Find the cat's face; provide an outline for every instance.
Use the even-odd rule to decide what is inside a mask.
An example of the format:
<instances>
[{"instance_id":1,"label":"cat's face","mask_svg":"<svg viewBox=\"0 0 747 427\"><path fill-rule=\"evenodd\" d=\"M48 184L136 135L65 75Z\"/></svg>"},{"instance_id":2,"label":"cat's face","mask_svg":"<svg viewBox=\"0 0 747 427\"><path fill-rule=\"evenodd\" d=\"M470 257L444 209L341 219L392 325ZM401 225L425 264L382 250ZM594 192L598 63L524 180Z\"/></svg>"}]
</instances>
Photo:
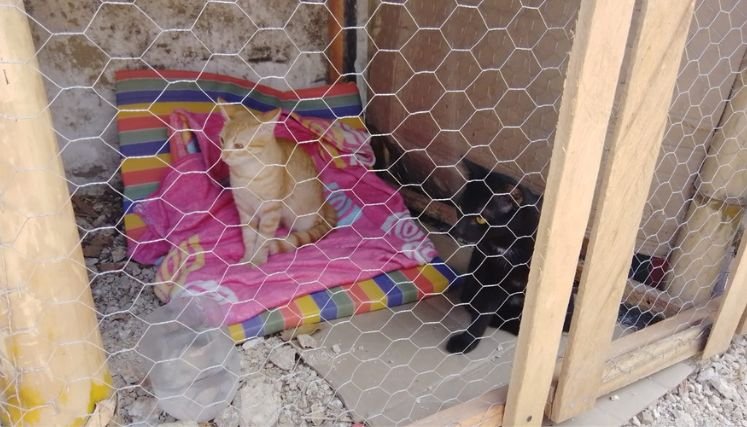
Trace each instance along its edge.
<instances>
[{"instance_id":1,"label":"cat's face","mask_svg":"<svg viewBox=\"0 0 747 427\"><path fill-rule=\"evenodd\" d=\"M274 141L274 128L280 114L280 109L273 110L265 113L247 109L240 105L219 105L225 121L220 135L221 151L221 159L230 166L238 164L251 159L258 158L270 141Z\"/></svg>"},{"instance_id":2,"label":"cat's face","mask_svg":"<svg viewBox=\"0 0 747 427\"><path fill-rule=\"evenodd\" d=\"M523 234L531 234L533 231L528 223L536 220L536 207L528 204L527 193L509 177L496 173L490 173L476 165L470 164L469 180L459 198L459 205L462 215L456 224L451 233L455 238L466 243L475 244L482 243L488 247L505 248Z\"/></svg>"}]
</instances>

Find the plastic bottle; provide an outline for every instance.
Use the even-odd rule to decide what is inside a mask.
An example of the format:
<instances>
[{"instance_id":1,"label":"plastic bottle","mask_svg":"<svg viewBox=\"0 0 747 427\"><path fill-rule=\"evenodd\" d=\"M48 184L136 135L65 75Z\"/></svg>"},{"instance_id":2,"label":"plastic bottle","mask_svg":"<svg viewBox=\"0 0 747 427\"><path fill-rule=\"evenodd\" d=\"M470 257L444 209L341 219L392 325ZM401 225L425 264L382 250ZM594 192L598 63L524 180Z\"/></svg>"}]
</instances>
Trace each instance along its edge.
<instances>
[{"instance_id":1,"label":"plastic bottle","mask_svg":"<svg viewBox=\"0 0 747 427\"><path fill-rule=\"evenodd\" d=\"M225 310L207 295L185 295L175 299L151 313L144 319L149 325L137 348L147 361L145 368L160 409L177 419L204 422L215 418L230 404L238 389L240 370L240 355L222 322L225 317Z\"/></svg>"}]
</instances>

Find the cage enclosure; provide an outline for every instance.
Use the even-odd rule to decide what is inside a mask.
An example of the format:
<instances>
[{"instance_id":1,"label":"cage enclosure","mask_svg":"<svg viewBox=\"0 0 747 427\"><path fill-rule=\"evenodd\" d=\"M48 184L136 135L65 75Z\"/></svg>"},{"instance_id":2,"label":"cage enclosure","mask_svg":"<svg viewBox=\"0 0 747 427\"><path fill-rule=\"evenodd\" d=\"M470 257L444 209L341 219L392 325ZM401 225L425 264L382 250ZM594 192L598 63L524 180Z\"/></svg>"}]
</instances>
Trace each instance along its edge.
<instances>
[{"instance_id":1,"label":"cage enclosure","mask_svg":"<svg viewBox=\"0 0 747 427\"><path fill-rule=\"evenodd\" d=\"M2 320L2 423L9 425L154 425L174 421L186 400L191 419L223 426L274 425L530 425L565 421L593 408L597 399L688 358L709 358L726 350L733 337L747 332L747 264L742 234L747 168L747 0L554 1L192 0L80 1L0 0L0 127ZM318 190L320 203L306 212L323 233L314 234L295 207ZM270 253L266 263L248 255L251 242ZM240 182L246 164L252 164L251 179ZM163 383L182 383L164 397ZM179 375L162 370L179 363Z\"/></svg>"}]
</instances>

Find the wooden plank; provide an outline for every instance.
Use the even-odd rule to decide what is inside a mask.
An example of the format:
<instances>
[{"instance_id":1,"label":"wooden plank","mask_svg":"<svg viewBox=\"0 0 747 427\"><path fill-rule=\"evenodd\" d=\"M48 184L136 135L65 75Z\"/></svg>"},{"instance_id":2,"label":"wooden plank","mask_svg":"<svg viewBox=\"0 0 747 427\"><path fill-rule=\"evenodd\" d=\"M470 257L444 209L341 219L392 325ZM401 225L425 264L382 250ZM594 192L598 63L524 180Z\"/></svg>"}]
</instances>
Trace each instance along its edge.
<instances>
[{"instance_id":1,"label":"wooden plank","mask_svg":"<svg viewBox=\"0 0 747 427\"><path fill-rule=\"evenodd\" d=\"M691 308L692 304L687 302L683 305L678 298L672 298L668 293L630 279L627 279L622 299L626 303L637 307L644 311L649 310L658 314L662 314L666 317L670 317L675 315L686 309Z\"/></svg>"},{"instance_id":2,"label":"wooden plank","mask_svg":"<svg viewBox=\"0 0 747 427\"><path fill-rule=\"evenodd\" d=\"M725 292L722 297L721 305L717 314L702 357L707 359L726 350L729 346L733 337L737 331L741 318L747 307L747 238L742 237L736 259L727 281Z\"/></svg>"},{"instance_id":3,"label":"wooden plank","mask_svg":"<svg viewBox=\"0 0 747 427\"><path fill-rule=\"evenodd\" d=\"M634 253L636 238L662 141L668 113L685 42L692 17L694 0L673 3L651 0L642 2L640 25L633 42L627 80L619 107L620 112L610 137L606 162L599 191L599 198L593 221L588 251L576 301L568 345L550 416L553 421L560 422L593 408L603 373L630 267L630 256Z\"/></svg>"},{"instance_id":4,"label":"wooden plank","mask_svg":"<svg viewBox=\"0 0 747 427\"><path fill-rule=\"evenodd\" d=\"M609 120L631 20L634 0L608 1L586 0L581 3L559 115L539 229L529 277L520 333L518 337L504 420L505 425L540 425L553 374L568 301L572 290L574 275L589 216Z\"/></svg>"},{"instance_id":5,"label":"wooden plank","mask_svg":"<svg viewBox=\"0 0 747 427\"><path fill-rule=\"evenodd\" d=\"M410 425L410 427L427 427L436 426L463 427L482 426L489 427L500 426L503 420L504 406L508 386L504 387L488 392L479 397L475 398L463 403L455 405L416 422Z\"/></svg>"},{"instance_id":6,"label":"wooden plank","mask_svg":"<svg viewBox=\"0 0 747 427\"><path fill-rule=\"evenodd\" d=\"M616 358L626 353L639 349L656 341L664 339L681 331L696 325L702 324L704 320L713 318L720 304L720 299L714 299L703 306L690 308L680 313L641 330L614 340L608 355L608 359Z\"/></svg>"},{"instance_id":7,"label":"wooden plank","mask_svg":"<svg viewBox=\"0 0 747 427\"><path fill-rule=\"evenodd\" d=\"M705 330L706 326L699 325L687 329L676 334L655 342L637 350L622 355L607 362L602 375L602 381L599 387L595 390L597 394L595 398L608 394L677 363L697 355L703 349L706 334Z\"/></svg>"},{"instance_id":8,"label":"wooden plank","mask_svg":"<svg viewBox=\"0 0 747 427\"><path fill-rule=\"evenodd\" d=\"M737 335L743 335L747 334L747 310L745 310L745 311L740 322L740 324L737 331Z\"/></svg>"}]
</instances>

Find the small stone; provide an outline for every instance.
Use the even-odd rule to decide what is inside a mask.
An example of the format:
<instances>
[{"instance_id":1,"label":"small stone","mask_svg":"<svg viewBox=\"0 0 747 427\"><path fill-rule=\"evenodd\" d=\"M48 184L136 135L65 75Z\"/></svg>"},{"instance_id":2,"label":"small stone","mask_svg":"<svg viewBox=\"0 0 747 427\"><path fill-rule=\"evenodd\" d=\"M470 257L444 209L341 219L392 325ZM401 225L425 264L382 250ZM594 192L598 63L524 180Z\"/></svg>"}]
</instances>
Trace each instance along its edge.
<instances>
[{"instance_id":1,"label":"small stone","mask_svg":"<svg viewBox=\"0 0 747 427\"><path fill-rule=\"evenodd\" d=\"M282 402L280 392L280 387L273 384L265 380L264 376L258 375L248 379L244 386L240 389L239 393L241 402L239 410L240 416L240 427L258 427L271 426L276 424L282 407Z\"/></svg>"},{"instance_id":2,"label":"small stone","mask_svg":"<svg viewBox=\"0 0 747 427\"><path fill-rule=\"evenodd\" d=\"M112 261L117 262L121 261L126 258L127 254L126 249L122 247L115 247L111 252Z\"/></svg>"},{"instance_id":3,"label":"small stone","mask_svg":"<svg viewBox=\"0 0 747 427\"><path fill-rule=\"evenodd\" d=\"M308 418L310 422L316 426L323 424L325 420L325 415L324 406L320 403L315 403L311 405L311 410Z\"/></svg>"},{"instance_id":4,"label":"small stone","mask_svg":"<svg viewBox=\"0 0 747 427\"><path fill-rule=\"evenodd\" d=\"M336 344L331 347L333 352L336 354L340 354L341 353L341 349L340 345Z\"/></svg>"},{"instance_id":5,"label":"small stone","mask_svg":"<svg viewBox=\"0 0 747 427\"><path fill-rule=\"evenodd\" d=\"M262 343L264 342L264 338L262 337L257 337L259 338L255 338L245 341L242 345L242 349L246 351L253 349L257 347Z\"/></svg>"},{"instance_id":6,"label":"small stone","mask_svg":"<svg viewBox=\"0 0 747 427\"><path fill-rule=\"evenodd\" d=\"M199 427L198 423L194 421L179 421L175 422L165 423L159 424L159 427Z\"/></svg>"},{"instance_id":7,"label":"small stone","mask_svg":"<svg viewBox=\"0 0 747 427\"><path fill-rule=\"evenodd\" d=\"M314 348L318 347L318 343L315 338L311 336L306 334L302 334L297 337L298 344L303 348Z\"/></svg>"},{"instance_id":8,"label":"small stone","mask_svg":"<svg viewBox=\"0 0 747 427\"><path fill-rule=\"evenodd\" d=\"M99 215L94 221L93 224L95 227L99 227L103 226L106 222L106 216L102 214L103 215Z\"/></svg>"},{"instance_id":9,"label":"small stone","mask_svg":"<svg viewBox=\"0 0 747 427\"><path fill-rule=\"evenodd\" d=\"M273 364L279 368L287 371L292 369L295 365L296 359L296 351L289 345L282 345L282 346L274 348L270 354L269 359Z\"/></svg>"},{"instance_id":10,"label":"small stone","mask_svg":"<svg viewBox=\"0 0 747 427\"><path fill-rule=\"evenodd\" d=\"M134 419L132 420L138 422L149 421L158 418L157 401L155 398L147 397L136 399L129 407L128 409L129 415Z\"/></svg>"},{"instance_id":11,"label":"small stone","mask_svg":"<svg viewBox=\"0 0 747 427\"><path fill-rule=\"evenodd\" d=\"M616 401L620 400L620 399L619 395L614 394L614 395L609 396L609 400L612 401Z\"/></svg>"},{"instance_id":12,"label":"small stone","mask_svg":"<svg viewBox=\"0 0 747 427\"><path fill-rule=\"evenodd\" d=\"M730 384L720 377L715 377L707 382L720 394L725 398L730 400L737 401L739 397L737 390Z\"/></svg>"},{"instance_id":13,"label":"small stone","mask_svg":"<svg viewBox=\"0 0 747 427\"><path fill-rule=\"evenodd\" d=\"M232 405L229 405L219 416L214 419L215 427L239 427L240 421L240 415L238 409Z\"/></svg>"},{"instance_id":14,"label":"small stone","mask_svg":"<svg viewBox=\"0 0 747 427\"><path fill-rule=\"evenodd\" d=\"M718 376L714 368L711 367L703 370L699 373L697 377L697 381L702 383L706 383L715 378Z\"/></svg>"},{"instance_id":15,"label":"small stone","mask_svg":"<svg viewBox=\"0 0 747 427\"><path fill-rule=\"evenodd\" d=\"M101 272L105 272L119 270L125 265L122 263L100 263L99 265L98 263L98 268Z\"/></svg>"},{"instance_id":16,"label":"small stone","mask_svg":"<svg viewBox=\"0 0 747 427\"><path fill-rule=\"evenodd\" d=\"M98 264L99 260L96 258L85 258L85 264L88 269L94 272L98 272L96 265Z\"/></svg>"}]
</instances>

